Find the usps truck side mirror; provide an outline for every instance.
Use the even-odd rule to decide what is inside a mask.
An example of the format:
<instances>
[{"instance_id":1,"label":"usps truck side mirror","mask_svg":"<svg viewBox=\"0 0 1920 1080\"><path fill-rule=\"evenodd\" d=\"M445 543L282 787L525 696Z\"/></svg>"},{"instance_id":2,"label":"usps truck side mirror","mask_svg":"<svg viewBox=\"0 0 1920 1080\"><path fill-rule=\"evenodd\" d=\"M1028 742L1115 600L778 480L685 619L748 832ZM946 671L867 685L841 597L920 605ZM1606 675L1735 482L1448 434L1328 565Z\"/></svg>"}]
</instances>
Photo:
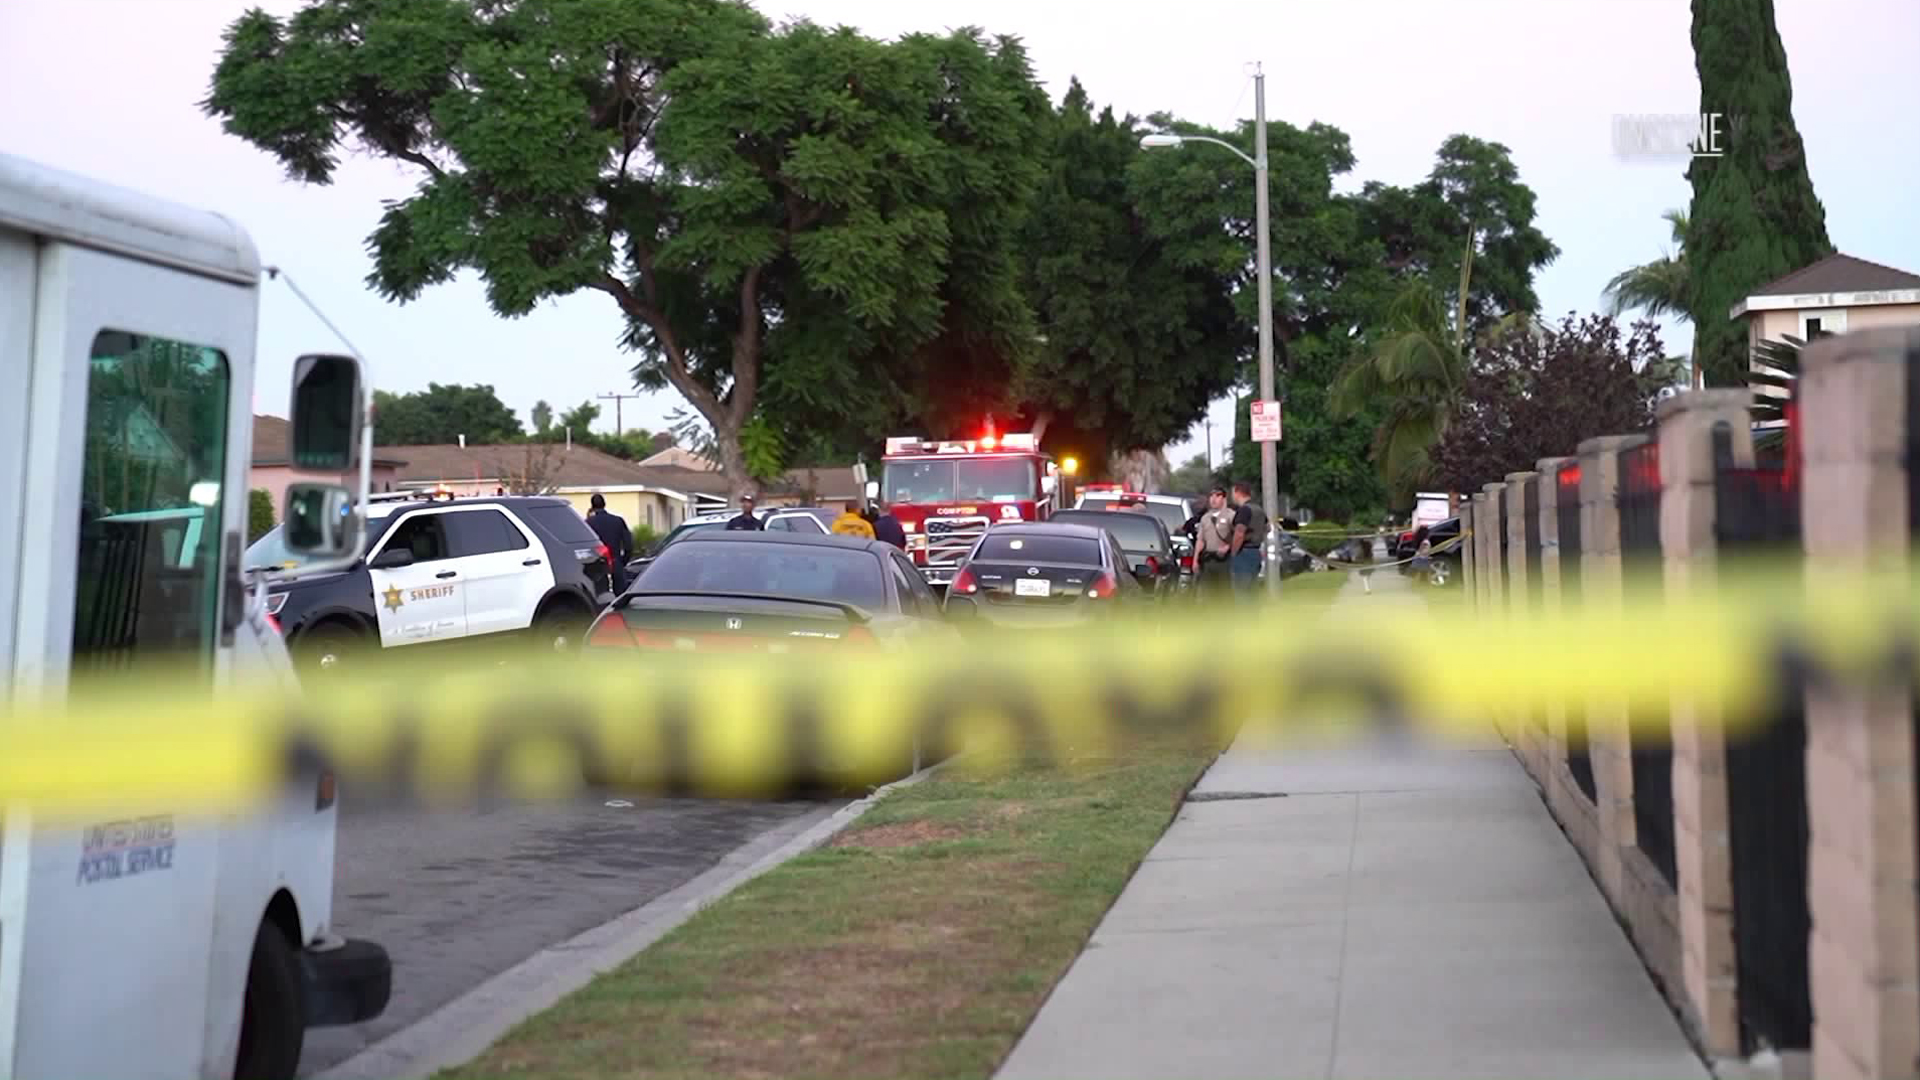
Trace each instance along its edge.
<instances>
[{"instance_id":1,"label":"usps truck side mirror","mask_svg":"<svg viewBox=\"0 0 1920 1080\"><path fill-rule=\"evenodd\" d=\"M362 378L358 359L348 356L309 353L295 360L291 412L291 465L298 471L345 472L355 467L365 413Z\"/></svg>"},{"instance_id":2,"label":"usps truck side mirror","mask_svg":"<svg viewBox=\"0 0 1920 1080\"><path fill-rule=\"evenodd\" d=\"M357 552L361 531L352 493L341 485L301 482L290 485L287 491L284 519L284 540L289 551L325 559L343 558Z\"/></svg>"},{"instance_id":3,"label":"usps truck side mirror","mask_svg":"<svg viewBox=\"0 0 1920 1080\"><path fill-rule=\"evenodd\" d=\"M868 481L865 485L865 495L868 501L875 501L879 498L880 490L880 484L876 481Z\"/></svg>"}]
</instances>

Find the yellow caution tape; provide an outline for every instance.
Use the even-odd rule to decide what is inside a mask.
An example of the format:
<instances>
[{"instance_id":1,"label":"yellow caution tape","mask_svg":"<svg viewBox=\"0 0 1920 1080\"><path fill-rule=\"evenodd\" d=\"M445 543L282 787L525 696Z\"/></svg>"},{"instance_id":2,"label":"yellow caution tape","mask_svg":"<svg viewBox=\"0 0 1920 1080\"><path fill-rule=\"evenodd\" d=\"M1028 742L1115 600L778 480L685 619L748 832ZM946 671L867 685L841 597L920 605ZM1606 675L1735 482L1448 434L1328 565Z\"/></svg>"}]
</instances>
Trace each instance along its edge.
<instances>
[{"instance_id":1,"label":"yellow caution tape","mask_svg":"<svg viewBox=\"0 0 1920 1080\"><path fill-rule=\"evenodd\" d=\"M1486 715L1537 716L1556 701L1599 723L1641 722L1635 738L1665 737L1667 707L1677 693L1715 700L1731 729L1758 723L1809 685L1912 685L1920 607L1910 581L1854 575L1809 583L1791 568L1747 572L1722 564L1714 591L1679 597L1634 580L1616 603L1555 610L1552 594L1521 616L1475 612L1464 597L1434 608L1362 602L1327 611L1280 606L1170 605L1158 620L1123 620L1057 634L984 629L933 648L819 647L785 654L590 648L582 655L555 657L522 644L510 653L480 647L424 659L401 649L370 657L353 679L322 680L294 698L248 682L213 692L205 676L157 666L132 676L80 680L63 700L18 700L0 718L0 804L27 804L39 815L88 815L164 806L177 812L237 810L283 797L318 775L336 773L349 797L457 800L490 793L523 798L567 793L588 782L751 796L801 781L853 786L881 783L968 746L1060 761L1097 759L1120 738L1175 730L1213 738L1238 728L1385 715L1437 733L1481 733Z\"/></svg>"}]
</instances>

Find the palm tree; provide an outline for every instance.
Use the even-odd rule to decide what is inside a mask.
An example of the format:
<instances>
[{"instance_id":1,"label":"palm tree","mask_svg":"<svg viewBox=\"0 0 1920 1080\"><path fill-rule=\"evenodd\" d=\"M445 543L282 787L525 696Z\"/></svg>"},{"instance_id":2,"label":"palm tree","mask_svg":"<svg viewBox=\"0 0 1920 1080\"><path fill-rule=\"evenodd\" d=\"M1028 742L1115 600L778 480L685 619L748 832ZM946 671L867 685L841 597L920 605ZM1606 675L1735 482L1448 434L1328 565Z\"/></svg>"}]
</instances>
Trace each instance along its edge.
<instances>
[{"instance_id":1,"label":"palm tree","mask_svg":"<svg viewBox=\"0 0 1920 1080\"><path fill-rule=\"evenodd\" d=\"M1618 317L1630 310L1638 309L1655 318L1668 315L1683 315L1687 310L1688 271L1685 255L1685 246L1689 223L1687 210L1670 209L1661 216L1669 223L1674 250L1658 259L1622 272L1609 281L1603 292L1609 303L1611 315ZM1690 385L1698 385L1696 350L1686 359Z\"/></svg>"},{"instance_id":2,"label":"palm tree","mask_svg":"<svg viewBox=\"0 0 1920 1080\"><path fill-rule=\"evenodd\" d=\"M1470 226L1452 313L1439 293L1424 278L1408 282L1387 309L1386 333L1370 351L1351 360L1333 382L1331 403L1338 414L1351 417L1372 403L1385 406L1385 415L1375 432L1373 455L1392 494L1407 496L1433 474L1429 451L1445 434L1470 366L1468 312L1475 233ZM1514 312L1504 317L1479 337L1482 342L1523 327L1536 334L1543 328L1530 313Z\"/></svg>"},{"instance_id":3,"label":"palm tree","mask_svg":"<svg viewBox=\"0 0 1920 1080\"><path fill-rule=\"evenodd\" d=\"M1347 363L1332 386L1332 405L1339 414L1351 417L1372 402L1385 405L1385 415L1374 433L1373 455L1389 487L1398 494L1414 488L1431 473L1429 450L1445 433L1455 400L1466 378L1468 363L1457 323L1450 327L1446 307L1437 290L1424 280L1410 282L1394 300L1387 311L1387 332L1375 348Z\"/></svg>"},{"instance_id":4,"label":"palm tree","mask_svg":"<svg viewBox=\"0 0 1920 1080\"><path fill-rule=\"evenodd\" d=\"M1747 364L1747 385L1752 391L1768 385L1787 394L1783 399L1756 393L1749 408L1756 423L1781 423L1788 414L1788 407L1799 394L1799 353L1806 342L1787 333L1778 340L1765 340L1753 348L1753 363ZM1753 435L1753 448L1759 452L1779 452L1786 444L1786 430L1775 428Z\"/></svg>"}]
</instances>

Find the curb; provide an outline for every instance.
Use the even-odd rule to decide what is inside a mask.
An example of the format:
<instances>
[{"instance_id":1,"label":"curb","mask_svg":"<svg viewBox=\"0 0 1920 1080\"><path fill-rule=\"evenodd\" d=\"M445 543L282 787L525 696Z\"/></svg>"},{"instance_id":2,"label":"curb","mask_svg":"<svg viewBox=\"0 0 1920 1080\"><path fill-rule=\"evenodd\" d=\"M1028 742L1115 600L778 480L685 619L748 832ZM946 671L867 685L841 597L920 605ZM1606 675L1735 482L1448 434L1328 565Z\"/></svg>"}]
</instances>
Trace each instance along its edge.
<instances>
[{"instance_id":1,"label":"curb","mask_svg":"<svg viewBox=\"0 0 1920 1080\"><path fill-rule=\"evenodd\" d=\"M543 949L426 1016L311 1078L315 1080L413 1080L470 1062L525 1019L551 1007L598 976L626 962L707 907L763 873L822 845L893 791L919 783L956 760L951 758L880 788L830 814L816 813L779 825L728 853L715 866L650 902L572 938Z\"/></svg>"}]
</instances>

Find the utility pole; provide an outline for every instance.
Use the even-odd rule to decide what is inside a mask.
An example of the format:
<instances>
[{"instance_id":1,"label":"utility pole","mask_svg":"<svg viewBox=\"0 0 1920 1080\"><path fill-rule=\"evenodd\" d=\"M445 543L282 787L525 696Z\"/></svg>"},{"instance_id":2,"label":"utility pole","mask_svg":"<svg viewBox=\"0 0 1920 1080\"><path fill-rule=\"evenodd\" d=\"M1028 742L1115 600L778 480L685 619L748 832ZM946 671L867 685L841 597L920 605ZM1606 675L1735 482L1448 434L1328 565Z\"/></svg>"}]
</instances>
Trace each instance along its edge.
<instances>
[{"instance_id":1,"label":"utility pole","mask_svg":"<svg viewBox=\"0 0 1920 1080\"><path fill-rule=\"evenodd\" d=\"M608 393L597 395L601 399L611 399L615 401L616 409L616 433L619 437L624 434L622 411L622 403L624 399L640 397L637 393L633 394Z\"/></svg>"},{"instance_id":2,"label":"utility pole","mask_svg":"<svg viewBox=\"0 0 1920 1080\"><path fill-rule=\"evenodd\" d=\"M1208 474L1210 479L1214 471L1213 456L1211 439L1212 421L1210 413L1205 419L1204 423L1206 432L1206 455Z\"/></svg>"},{"instance_id":3,"label":"utility pole","mask_svg":"<svg viewBox=\"0 0 1920 1080\"><path fill-rule=\"evenodd\" d=\"M1271 273L1269 214L1269 159L1263 71L1257 66L1254 77L1256 122L1255 147L1256 222L1259 323L1259 375L1261 396L1264 401L1275 401L1275 379L1273 365ZM1263 540L1268 592L1276 600L1280 594L1282 576L1279 563L1279 514L1277 480L1277 445L1271 441L1261 441L1261 455L1263 508L1268 515L1269 533Z\"/></svg>"}]
</instances>

